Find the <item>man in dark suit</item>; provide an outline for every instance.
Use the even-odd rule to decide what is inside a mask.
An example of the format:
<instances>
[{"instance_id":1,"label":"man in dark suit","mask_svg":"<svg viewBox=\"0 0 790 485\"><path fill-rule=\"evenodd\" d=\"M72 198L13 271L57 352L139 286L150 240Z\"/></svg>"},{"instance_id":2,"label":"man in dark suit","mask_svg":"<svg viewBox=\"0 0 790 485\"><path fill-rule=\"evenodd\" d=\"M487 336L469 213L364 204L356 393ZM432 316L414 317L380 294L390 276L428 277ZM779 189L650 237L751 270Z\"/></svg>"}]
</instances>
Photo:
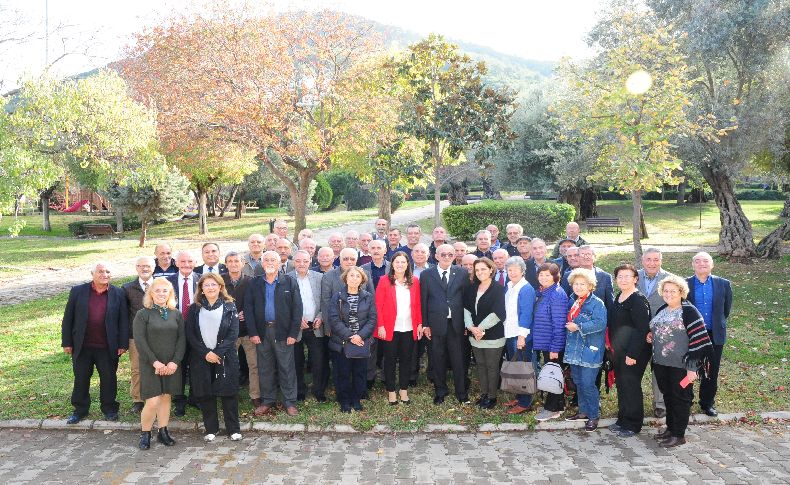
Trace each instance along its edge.
<instances>
[{"instance_id":1,"label":"man in dark suit","mask_svg":"<svg viewBox=\"0 0 790 485\"><path fill-rule=\"evenodd\" d=\"M501 246L501 248L506 250L510 256L518 256L519 252L517 246L518 241L523 235L523 228L520 224L513 223L506 225L506 235L507 239Z\"/></svg>"},{"instance_id":2,"label":"man in dark suit","mask_svg":"<svg viewBox=\"0 0 790 485\"><path fill-rule=\"evenodd\" d=\"M239 336L235 344L236 350L244 359L240 359L240 380L247 380L249 386L249 394L254 408L261 404L256 352L255 345L251 343L243 310L247 287L252 280L250 276L244 274L247 261L245 257L234 251L229 251L225 256L224 260L228 270L228 274L222 276L227 292L234 300L237 308L239 321ZM248 375L248 380L243 378Z\"/></svg>"},{"instance_id":3,"label":"man in dark suit","mask_svg":"<svg viewBox=\"0 0 790 485\"><path fill-rule=\"evenodd\" d=\"M122 286L127 299L128 319L130 325L129 332L129 356L131 373L130 380L130 394L133 401L132 412L139 414L143 410L144 403L141 396L140 383L140 379L139 358L135 344L132 329L132 325L134 318L139 310L143 308L143 301L145 294L153 281L153 275L155 264L153 258L144 256L137 259L136 264L136 269L138 278L127 283Z\"/></svg>"},{"instance_id":4,"label":"man in dark suit","mask_svg":"<svg viewBox=\"0 0 790 485\"><path fill-rule=\"evenodd\" d=\"M369 247L372 261L364 264L361 267L366 274L368 281L372 283L374 290L374 295L379 282L380 278L388 274L390 269L390 262L385 259L387 248L385 241L381 239L371 241ZM368 361L367 376L367 386L369 390L373 388L378 370L382 367L383 351L383 346L379 346L378 339L373 338L371 342L371 355Z\"/></svg>"},{"instance_id":5,"label":"man in dark suit","mask_svg":"<svg viewBox=\"0 0 790 485\"><path fill-rule=\"evenodd\" d=\"M472 253L479 258L486 257L490 259L492 258L492 248L491 250L492 237L491 232L485 229L477 232L475 237L476 243L476 250Z\"/></svg>"},{"instance_id":6,"label":"man in dark suit","mask_svg":"<svg viewBox=\"0 0 790 485\"><path fill-rule=\"evenodd\" d=\"M213 242L208 242L203 244L202 249L202 256L204 264L194 268L194 272L200 275L206 272L214 272L224 276L228 271L226 266L220 262L220 250L218 244Z\"/></svg>"},{"instance_id":7,"label":"man in dark suit","mask_svg":"<svg viewBox=\"0 0 790 485\"><path fill-rule=\"evenodd\" d=\"M537 277L538 273L538 269L544 262L554 262L546 259L547 249L545 240L538 238L531 239L531 255L529 259L525 260L526 268L525 277L537 292L540 288L540 284Z\"/></svg>"},{"instance_id":8,"label":"man in dark suit","mask_svg":"<svg viewBox=\"0 0 790 485\"><path fill-rule=\"evenodd\" d=\"M705 252L699 252L691 259L695 275L687 279L689 288L688 301L695 305L702 315L707 330L713 345L713 351L708 376L700 375L699 403L703 412L709 416L717 416L718 412L714 407L719 369L724 345L726 341L726 327L732 304L732 291L730 281L711 274L714 264L711 255Z\"/></svg>"},{"instance_id":9,"label":"man in dark suit","mask_svg":"<svg viewBox=\"0 0 790 485\"><path fill-rule=\"evenodd\" d=\"M179 272L175 275L167 277L168 281L173 285L178 309L181 313L185 322L187 316L189 307L194 301L198 281L201 276L194 271L194 265L195 261L192 255L187 251L182 250L177 253L176 262ZM192 399L187 400L185 389L188 381L189 371L189 354L190 350L189 345L187 345L181 367L182 377L182 386L180 394L173 396L174 410L174 415L179 416L184 416L187 403L198 406Z\"/></svg>"},{"instance_id":10,"label":"man in dark suit","mask_svg":"<svg viewBox=\"0 0 790 485\"><path fill-rule=\"evenodd\" d=\"M613 283L611 274L594 265L597 259L594 251L592 247L588 245L579 246L579 266L583 268L592 270L595 272L597 284L594 294L600 298L604 303L607 310L611 307L614 301ZM567 276L565 280L567 283Z\"/></svg>"},{"instance_id":11,"label":"man in dark suit","mask_svg":"<svg viewBox=\"0 0 790 485\"><path fill-rule=\"evenodd\" d=\"M90 404L90 380L95 366L99 374L101 410L107 420L117 422L119 406L117 399L117 370L119 357L129 348L129 325L126 298L123 290L110 284L111 270L108 264L99 261L92 270L92 281L73 287L69 295L62 322L62 345L64 352L71 355L74 375L74 384L71 400L74 410L67 420L67 424L76 424L88 415Z\"/></svg>"},{"instance_id":12,"label":"man in dark suit","mask_svg":"<svg viewBox=\"0 0 790 485\"><path fill-rule=\"evenodd\" d=\"M464 363L464 323L463 291L470 283L468 275L464 268L452 264L454 259L454 248L448 244L443 244L437 248L438 265L423 272L420 277L421 298L424 334L431 342L429 349L433 372L433 379L435 390L434 405L442 404L449 391L447 384L448 361L453 373L455 394L460 403L468 403L468 392L466 380L466 367Z\"/></svg>"},{"instance_id":13,"label":"man in dark suit","mask_svg":"<svg viewBox=\"0 0 790 485\"><path fill-rule=\"evenodd\" d=\"M256 277L249 285L245 296L244 307L244 314L251 343L256 345L257 360L260 382L262 404L254 410L257 417L271 413L276 402L278 384L283 396L286 413L290 416L298 416L297 403L297 386L294 357L294 346L300 330L303 311L302 302L297 282L292 277L280 276L280 255L275 251L266 251L262 257L264 275Z\"/></svg>"},{"instance_id":14,"label":"man in dark suit","mask_svg":"<svg viewBox=\"0 0 790 485\"><path fill-rule=\"evenodd\" d=\"M292 259L292 244L286 239L280 238L276 245L276 250L280 257L280 263L279 274L282 276L290 272L294 271L295 268Z\"/></svg>"}]
</instances>

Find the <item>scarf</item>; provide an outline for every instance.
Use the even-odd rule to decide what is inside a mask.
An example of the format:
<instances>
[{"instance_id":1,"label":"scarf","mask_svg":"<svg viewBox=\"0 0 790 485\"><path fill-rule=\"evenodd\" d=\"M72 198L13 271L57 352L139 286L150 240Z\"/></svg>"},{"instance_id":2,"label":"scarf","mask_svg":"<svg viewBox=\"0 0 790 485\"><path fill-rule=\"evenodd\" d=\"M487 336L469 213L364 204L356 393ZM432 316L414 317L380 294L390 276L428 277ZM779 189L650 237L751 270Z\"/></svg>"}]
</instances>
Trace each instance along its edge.
<instances>
[{"instance_id":1,"label":"scarf","mask_svg":"<svg viewBox=\"0 0 790 485\"><path fill-rule=\"evenodd\" d=\"M568 321L571 321L579 315L581 308L589 296L591 294L589 293L582 297L578 297L574 302L567 315Z\"/></svg>"},{"instance_id":2,"label":"scarf","mask_svg":"<svg viewBox=\"0 0 790 485\"><path fill-rule=\"evenodd\" d=\"M217 298L217 299L213 305L209 305L207 298L205 296L200 299L199 304L201 307L209 311L214 310L218 308L223 305L224 302L223 302L222 298Z\"/></svg>"},{"instance_id":3,"label":"scarf","mask_svg":"<svg viewBox=\"0 0 790 485\"><path fill-rule=\"evenodd\" d=\"M152 309L158 310L160 316L163 320L167 320L169 315L169 309L166 307L162 307L154 303L153 305L152 303Z\"/></svg>"}]
</instances>

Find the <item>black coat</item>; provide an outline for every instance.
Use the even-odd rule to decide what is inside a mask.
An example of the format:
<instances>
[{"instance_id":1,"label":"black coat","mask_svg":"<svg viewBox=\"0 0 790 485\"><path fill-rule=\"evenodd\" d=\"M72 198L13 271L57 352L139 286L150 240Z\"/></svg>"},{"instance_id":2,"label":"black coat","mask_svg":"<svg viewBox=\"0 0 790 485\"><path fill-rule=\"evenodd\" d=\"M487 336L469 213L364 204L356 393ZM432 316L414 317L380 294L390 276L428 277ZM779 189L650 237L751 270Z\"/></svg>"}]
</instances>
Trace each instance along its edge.
<instances>
[{"instance_id":1,"label":"black coat","mask_svg":"<svg viewBox=\"0 0 790 485\"><path fill-rule=\"evenodd\" d=\"M234 396L238 394L239 388L239 362L235 344L238 337L239 323L237 310L234 302L225 302L223 306L223 314L218 333L216 347L212 350L208 349L203 341L199 325L199 315L201 307L196 303L190 306L186 322L186 334L190 349L190 383L193 395L198 398L212 396ZM205 356L212 351L221 358L221 364L213 364L206 361Z\"/></svg>"},{"instance_id":2,"label":"black coat","mask_svg":"<svg viewBox=\"0 0 790 485\"><path fill-rule=\"evenodd\" d=\"M457 334L461 334L464 328L463 295L465 289L470 283L467 271L462 267L451 265L449 269L449 280L446 286L441 279L440 268L434 267L422 272L420 278L422 320L424 328L430 328L432 333L442 336L447 335L447 320L448 308L451 312L453 328Z\"/></svg>"},{"instance_id":3,"label":"black coat","mask_svg":"<svg viewBox=\"0 0 790 485\"><path fill-rule=\"evenodd\" d=\"M80 353L87 327L88 310L92 282L88 282L72 288L67 302L62 322L62 347L73 347L72 355L76 358ZM123 289L109 284L105 325L109 354L116 357L118 349L129 349L129 319L126 296Z\"/></svg>"},{"instance_id":4,"label":"black coat","mask_svg":"<svg viewBox=\"0 0 790 485\"><path fill-rule=\"evenodd\" d=\"M275 341L284 341L289 337L298 338L301 326L301 321L303 313L302 301L299 290L298 283L291 277L279 276L275 289ZM265 316L265 276L258 276L253 279L247 287L244 300L244 314L248 333L250 337L259 337L263 339L267 330Z\"/></svg>"},{"instance_id":5,"label":"black coat","mask_svg":"<svg viewBox=\"0 0 790 485\"><path fill-rule=\"evenodd\" d=\"M470 312L472 316L473 326L479 326L482 321L492 313L496 314L499 318L499 322L486 330L482 340L495 340L504 337L504 321L506 317L505 300L505 291L503 287L495 282L492 282L475 305L479 283L475 283L467 287L464 294L464 308Z\"/></svg>"},{"instance_id":6,"label":"black coat","mask_svg":"<svg viewBox=\"0 0 790 485\"><path fill-rule=\"evenodd\" d=\"M331 337L328 344L330 349L338 352L342 352L342 347L344 342L354 335L348 326L349 306L347 301L348 293L346 289L337 293L334 298L330 299L328 307L328 321L331 331ZM376 308L373 294L360 288L357 312L359 327L359 332L356 334L366 340L371 337L376 326L377 320Z\"/></svg>"}]
</instances>

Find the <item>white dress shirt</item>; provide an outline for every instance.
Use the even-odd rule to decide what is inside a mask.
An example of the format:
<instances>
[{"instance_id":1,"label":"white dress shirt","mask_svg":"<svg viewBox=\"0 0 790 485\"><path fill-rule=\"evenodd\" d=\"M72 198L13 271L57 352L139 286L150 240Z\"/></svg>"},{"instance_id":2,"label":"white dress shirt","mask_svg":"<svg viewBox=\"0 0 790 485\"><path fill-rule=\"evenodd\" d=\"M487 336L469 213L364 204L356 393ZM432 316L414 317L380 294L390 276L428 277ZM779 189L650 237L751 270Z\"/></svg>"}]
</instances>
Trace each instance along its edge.
<instances>
[{"instance_id":1,"label":"white dress shirt","mask_svg":"<svg viewBox=\"0 0 790 485\"><path fill-rule=\"evenodd\" d=\"M303 317L306 321L311 322L315 319L316 313L315 303L311 284L308 275L302 277L297 274L297 278L296 278L300 292L303 308Z\"/></svg>"},{"instance_id":2,"label":"white dress shirt","mask_svg":"<svg viewBox=\"0 0 790 485\"><path fill-rule=\"evenodd\" d=\"M395 332L413 332L411 312L411 294L410 289L398 281L395 282L396 304L397 310L394 329Z\"/></svg>"}]
</instances>

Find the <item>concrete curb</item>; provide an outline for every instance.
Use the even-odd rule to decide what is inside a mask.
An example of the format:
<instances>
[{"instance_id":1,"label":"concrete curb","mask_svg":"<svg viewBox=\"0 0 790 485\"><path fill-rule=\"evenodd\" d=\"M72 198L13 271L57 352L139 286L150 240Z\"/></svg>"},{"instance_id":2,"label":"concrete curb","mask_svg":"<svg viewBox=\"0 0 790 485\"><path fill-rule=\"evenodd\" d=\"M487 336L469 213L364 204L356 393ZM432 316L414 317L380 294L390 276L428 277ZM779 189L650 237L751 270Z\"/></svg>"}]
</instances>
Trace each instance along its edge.
<instances>
[{"instance_id":1,"label":"concrete curb","mask_svg":"<svg viewBox=\"0 0 790 485\"><path fill-rule=\"evenodd\" d=\"M554 420L537 423L531 431L528 423L485 423L476 427L452 424L428 424L419 430L394 431L387 425L377 425L366 431L358 430L349 425L337 424L325 427L314 425L269 423L265 422L241 422L241 428L243 432L255 431L271 433L324 433L347 434L365 433L370 434L402 433L429 433L433 434L452 433L526 432L533 431L563 431L584 429L584 422L572 422ZM84 430L107 430L134 431L139 429L139 423L113 422L102 420L85 420L73 425L67 425L65 419L14 419L12 420L0 420L0 429ZM695 414L690 417L690 425L724 424L746 418L785 420L790 421L790 411L775 411L759 413L724 413L715 418L702 414ZM196 431L202 429L202 423L173 420L169 423L168 428L176 430ZM665 419L651 418L644 419L644 426L658 426L664 423ZM615 418L606 418L599 421L599 430L616 422Z\"/></svg>"}]
</instances>

